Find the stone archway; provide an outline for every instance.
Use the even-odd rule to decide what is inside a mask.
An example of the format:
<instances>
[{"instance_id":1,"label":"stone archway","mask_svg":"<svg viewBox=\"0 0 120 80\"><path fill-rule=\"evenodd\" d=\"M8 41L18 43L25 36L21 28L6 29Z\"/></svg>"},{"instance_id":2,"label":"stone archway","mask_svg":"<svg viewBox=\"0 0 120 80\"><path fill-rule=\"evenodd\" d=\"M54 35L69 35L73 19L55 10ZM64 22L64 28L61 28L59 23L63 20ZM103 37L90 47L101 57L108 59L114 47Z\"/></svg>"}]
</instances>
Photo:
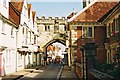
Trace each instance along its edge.
<instances>
[{"instance_id":1,"label":"stone archway","mask_svg":"<svg viewBox=\"0 0 120 80\"><path fill-rule=\"evenodd\" d=\"M50 41L43 47L43 49L45 54L47 54L47 47L52 44L56 42L58 42L64 45L66 45L66 41L64 40L58 39L54 39Z\"/></svg>"}]
</instances>

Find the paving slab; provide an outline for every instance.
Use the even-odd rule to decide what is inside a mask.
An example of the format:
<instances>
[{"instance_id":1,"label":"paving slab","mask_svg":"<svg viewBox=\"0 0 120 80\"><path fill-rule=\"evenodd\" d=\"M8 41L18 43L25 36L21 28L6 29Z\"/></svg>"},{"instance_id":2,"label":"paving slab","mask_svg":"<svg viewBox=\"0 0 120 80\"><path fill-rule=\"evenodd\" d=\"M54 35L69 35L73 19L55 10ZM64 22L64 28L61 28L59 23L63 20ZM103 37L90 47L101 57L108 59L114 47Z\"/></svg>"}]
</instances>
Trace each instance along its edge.
<instances>
[{"instance_id":1,"label":"paving slab","mask_svg":"<svg viewBox=\"0 0 120 80\"><path fill-rule=\"evenodd\" d=\"M7 75L3 77L0 77L0 80L15 80L20 78L23 77L23 76L28 74L39 69L41 66L36 66L38 67L34 67L26 69L12 73Z\"/></svg>"},{"instance_id":2,"label":"paving slab","mask_svg":"<svg viewBox=\"0 0 120 80\"><path fill-rule=\"evenodd\" d=\"M64 67L63 65L63 69L59 80L69 80L67 79L74 80L79 80L78 76L72 71L70 70L69 66L65 65Z\"/></svg>"}]
</instances>

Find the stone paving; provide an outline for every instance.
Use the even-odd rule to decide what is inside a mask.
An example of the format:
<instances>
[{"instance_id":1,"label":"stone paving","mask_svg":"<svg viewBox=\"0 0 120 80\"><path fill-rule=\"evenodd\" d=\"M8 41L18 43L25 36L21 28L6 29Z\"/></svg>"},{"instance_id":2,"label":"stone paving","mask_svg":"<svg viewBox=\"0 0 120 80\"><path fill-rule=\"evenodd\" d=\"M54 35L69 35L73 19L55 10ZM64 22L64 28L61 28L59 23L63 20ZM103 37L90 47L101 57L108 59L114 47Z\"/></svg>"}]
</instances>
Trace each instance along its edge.
<instances>
[{"instance_id":1,"label":"stone paving","mask_svg":"<svg viewBox=\"0 0 120 80\"><path fill-rule=\"evenodd\" d=\"M63 65L63 69L59 80L79 80L78 76L72 71L70 70L69 66L65 65L64 67Z\"/></svg>"},{"instance_id":2,"label":"stone paving","mask_svg":"<svg viewBox=\"0 0 120 80\"><path fill-rule=\"evenodd\" d=\"M42 66L35 66L37 67L32 67L28 69L23 69L25 70L18 71L14 73L9 74L3 77L0 77L0 80L15 80L20 78L23 77L23 76L28 74L34 71L35 71L41 67Z\"/></svg>"}]
</instances>

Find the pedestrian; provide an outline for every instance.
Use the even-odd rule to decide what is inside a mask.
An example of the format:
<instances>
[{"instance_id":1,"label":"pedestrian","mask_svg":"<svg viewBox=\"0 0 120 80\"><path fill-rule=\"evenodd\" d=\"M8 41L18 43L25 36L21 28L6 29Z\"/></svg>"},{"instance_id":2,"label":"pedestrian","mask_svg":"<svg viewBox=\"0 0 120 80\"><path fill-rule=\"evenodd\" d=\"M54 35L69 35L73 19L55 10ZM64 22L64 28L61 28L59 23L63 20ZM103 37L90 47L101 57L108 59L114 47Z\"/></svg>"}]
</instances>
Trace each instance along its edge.
<instances>
[{"instance_id":1,"label":"pedestrian","mask_svg":"<svg viewBox=\"0 0 120 80\"><path fill-rule=\"evenodd\" d=\"M46 68L47 61L47 57L45 53L43 59L44 57L44 65Z\"/></svg>"}]
</instances>

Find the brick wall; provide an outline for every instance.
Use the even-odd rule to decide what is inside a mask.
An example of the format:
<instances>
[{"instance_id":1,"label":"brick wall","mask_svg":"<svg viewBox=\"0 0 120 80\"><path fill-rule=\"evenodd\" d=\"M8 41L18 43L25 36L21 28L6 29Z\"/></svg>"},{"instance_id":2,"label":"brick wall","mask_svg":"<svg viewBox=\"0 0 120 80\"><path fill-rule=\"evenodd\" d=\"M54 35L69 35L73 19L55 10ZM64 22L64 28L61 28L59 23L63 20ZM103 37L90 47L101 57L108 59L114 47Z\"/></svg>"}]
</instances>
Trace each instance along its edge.
<instances>
[{"instance_id":1,"label":"brick wall","mask_svg":"<svg viewBox=\"0 0 120 80\"><path fill-rule=\"evenodd\" d=\"M95 42L98 46L97 51L97 58L98 62L103 63L105 62L107 57L106 56L106 51L104 45L106 38L106 31L105 27L101 26L97 26L99 27L95 27Z\"/></svg>"}]
</instances>

